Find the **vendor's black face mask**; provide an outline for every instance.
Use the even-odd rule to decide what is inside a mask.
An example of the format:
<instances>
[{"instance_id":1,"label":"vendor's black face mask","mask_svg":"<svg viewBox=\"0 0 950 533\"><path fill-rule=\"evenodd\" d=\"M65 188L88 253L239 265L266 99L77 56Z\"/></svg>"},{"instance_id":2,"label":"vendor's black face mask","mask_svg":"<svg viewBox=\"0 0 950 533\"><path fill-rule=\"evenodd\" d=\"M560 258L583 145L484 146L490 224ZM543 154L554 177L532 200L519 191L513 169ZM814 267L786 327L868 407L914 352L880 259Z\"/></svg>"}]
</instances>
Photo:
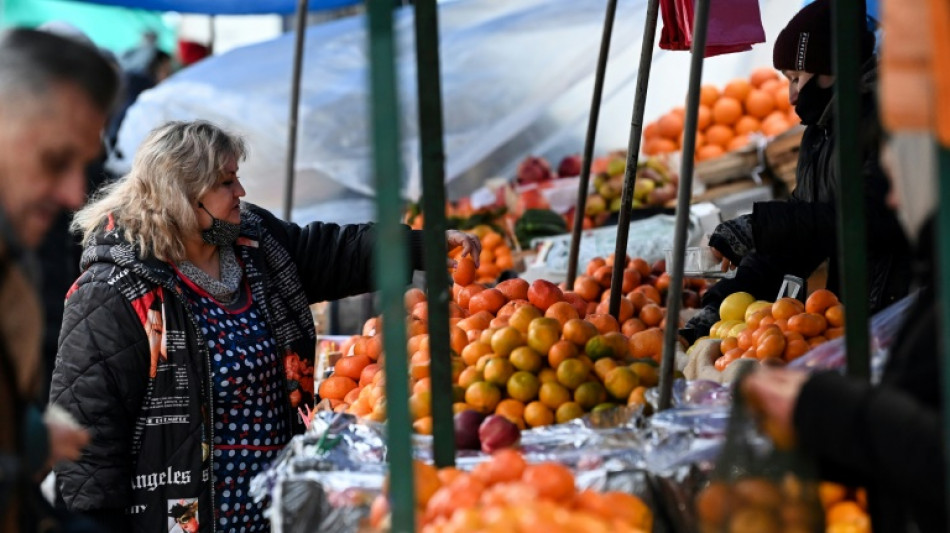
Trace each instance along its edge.
<instances>
[{"instance_id":1,"label":"vendor's black face mask","mask_svg":"<svg viewBox=\"0 0 950 533\"><path fill-rule=\"evenodd\" d=\"M815 76L802 87L799 93L795 108L796 113L800 118L802 123L806 125L811 125L817 123L826 109L834 94L834 86L826 88L821 88L817 80L817 76Z\"/></svg>"},{"instance_id":2,"label":"vendor's black face mask","mask_svg":"<svg viewBox=\"0 0 950 533\"><path fill-rule=\"evenodd\" d=\"M203 204L199 202L199 207L205 210L212 219L212 223L210 227L201 231L202 239L207 243L216 246L229 246L234 244L239 236L240 230L240 224L231 223L217 218L212 215Z\"/></svg>"}]
</instances>

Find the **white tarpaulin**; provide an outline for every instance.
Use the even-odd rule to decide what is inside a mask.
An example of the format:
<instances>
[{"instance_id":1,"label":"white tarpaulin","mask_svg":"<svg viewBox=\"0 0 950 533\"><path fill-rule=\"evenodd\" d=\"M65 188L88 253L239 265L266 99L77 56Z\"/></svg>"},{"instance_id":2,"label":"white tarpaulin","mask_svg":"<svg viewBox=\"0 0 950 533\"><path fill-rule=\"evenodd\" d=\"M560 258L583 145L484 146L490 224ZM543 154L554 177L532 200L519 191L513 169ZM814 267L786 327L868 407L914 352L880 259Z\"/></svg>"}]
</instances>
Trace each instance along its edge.
<instances>
[{"instance_id":1,"label":"white tarpaulin","mask_svg":"<svg viewBox=\"0 0 950 533\"><path fill-rule=\"evenodd\" d=\"M490 175L507 175L525 154L535 153L552 157L581 151L605 9L604 0L456 0L439 4L446 162L450 198L469 193ZM187 68L143 95L129 111L119 136L119 150L126 158L113 163L117 170L127 169L133 154L149 130L168 120L209 119L245 136L251 153L240 169L249 200L277 211L282 202L293 41L291 34L272 41L237 49ZM294 220L320 219L344 222L373 218L371 145L368 133L368 67L365 19L360 16L308 28L305 50L297 151ZM619 0L598 137L598 151L626 147L645 12L646 0ZM414 46L411 8L397 11L399 81L402 105L404 170L392 169L392 179L407 175L405 194L414 199L420 195ZM648 120L685 99L689 53L656 50L647 110ZM721 85L733 77L747 76L753 67L771 64L771 47L768 43L751 52L707 60L705 80ZM797 3L762 0L762 12L769 41L796 10Z\"/></svg>"}]
</instances>

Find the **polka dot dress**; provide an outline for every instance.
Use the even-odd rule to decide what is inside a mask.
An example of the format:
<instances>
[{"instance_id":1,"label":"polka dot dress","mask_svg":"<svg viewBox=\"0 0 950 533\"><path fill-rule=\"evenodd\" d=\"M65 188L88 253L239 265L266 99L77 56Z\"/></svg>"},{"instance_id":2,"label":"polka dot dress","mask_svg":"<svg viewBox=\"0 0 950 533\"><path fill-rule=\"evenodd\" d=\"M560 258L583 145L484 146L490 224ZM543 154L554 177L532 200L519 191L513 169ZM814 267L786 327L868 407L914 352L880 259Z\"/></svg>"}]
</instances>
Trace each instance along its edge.
<instances>
[{"instance_id":1,"label":"polka dot dress","mask_svg":"<svg viewBox=\"0 0 950 533\"><path fill-rule=\"evenodd\" d=\"M247 492L251 478L265 469L289 440L290 434L279 351L258 306L252 302L247 285L243 285L237 302L225 307L179 273L180 283L208 346L211 359L214 427L213 466L217 530L237 533L270 531L269 522L262 515L262 510Z\"/></svg>"}]
</instances>

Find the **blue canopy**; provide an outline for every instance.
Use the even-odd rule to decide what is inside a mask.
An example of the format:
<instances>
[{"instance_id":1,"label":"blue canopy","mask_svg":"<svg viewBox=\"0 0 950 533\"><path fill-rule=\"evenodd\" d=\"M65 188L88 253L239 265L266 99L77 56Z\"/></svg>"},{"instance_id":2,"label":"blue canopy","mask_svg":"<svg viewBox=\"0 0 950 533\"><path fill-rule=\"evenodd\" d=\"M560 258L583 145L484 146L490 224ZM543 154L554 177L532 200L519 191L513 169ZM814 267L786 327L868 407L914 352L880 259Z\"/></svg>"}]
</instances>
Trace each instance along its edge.
<instances>
[{"instance_id":1,"label":"blue canopy","mask_svg":"<svg viewBox=\"0 0 950 533\"><path fill-rule=\"evenodd\" d=\"M291 0L81 0L85 2L155 11L172 11L186 13L195 13L215 15L222 14L240 15L255 14L293 14L296 10L296 0ZM314 11L335 9L360 4L361 0L309 0L309 10Z\"/></svg>"}]
</instances>

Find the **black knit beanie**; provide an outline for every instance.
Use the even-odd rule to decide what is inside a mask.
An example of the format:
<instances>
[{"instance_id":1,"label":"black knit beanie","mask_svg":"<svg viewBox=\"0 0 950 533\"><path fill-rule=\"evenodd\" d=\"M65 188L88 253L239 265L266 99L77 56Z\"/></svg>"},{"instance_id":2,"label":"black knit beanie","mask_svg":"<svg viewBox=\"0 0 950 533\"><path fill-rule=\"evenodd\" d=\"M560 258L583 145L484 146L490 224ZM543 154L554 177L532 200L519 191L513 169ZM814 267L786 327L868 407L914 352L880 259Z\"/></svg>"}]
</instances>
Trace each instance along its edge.
<instances>
[{"instance_id":1,"label":"black knit beanie","mask_svg":"<svg viewBox=\"0 0 950 533\"><path fill-rule=\"evenodd\" d=\"M779 70L792 70L808 72L814 74L833 74L832 63L833 41L831 0L816 0L799 11L778 35L773 50L773 66ZM861 64L872 56L875 40L873 33L865 28L860 38Z\"/></svg>"}]
</instances>

